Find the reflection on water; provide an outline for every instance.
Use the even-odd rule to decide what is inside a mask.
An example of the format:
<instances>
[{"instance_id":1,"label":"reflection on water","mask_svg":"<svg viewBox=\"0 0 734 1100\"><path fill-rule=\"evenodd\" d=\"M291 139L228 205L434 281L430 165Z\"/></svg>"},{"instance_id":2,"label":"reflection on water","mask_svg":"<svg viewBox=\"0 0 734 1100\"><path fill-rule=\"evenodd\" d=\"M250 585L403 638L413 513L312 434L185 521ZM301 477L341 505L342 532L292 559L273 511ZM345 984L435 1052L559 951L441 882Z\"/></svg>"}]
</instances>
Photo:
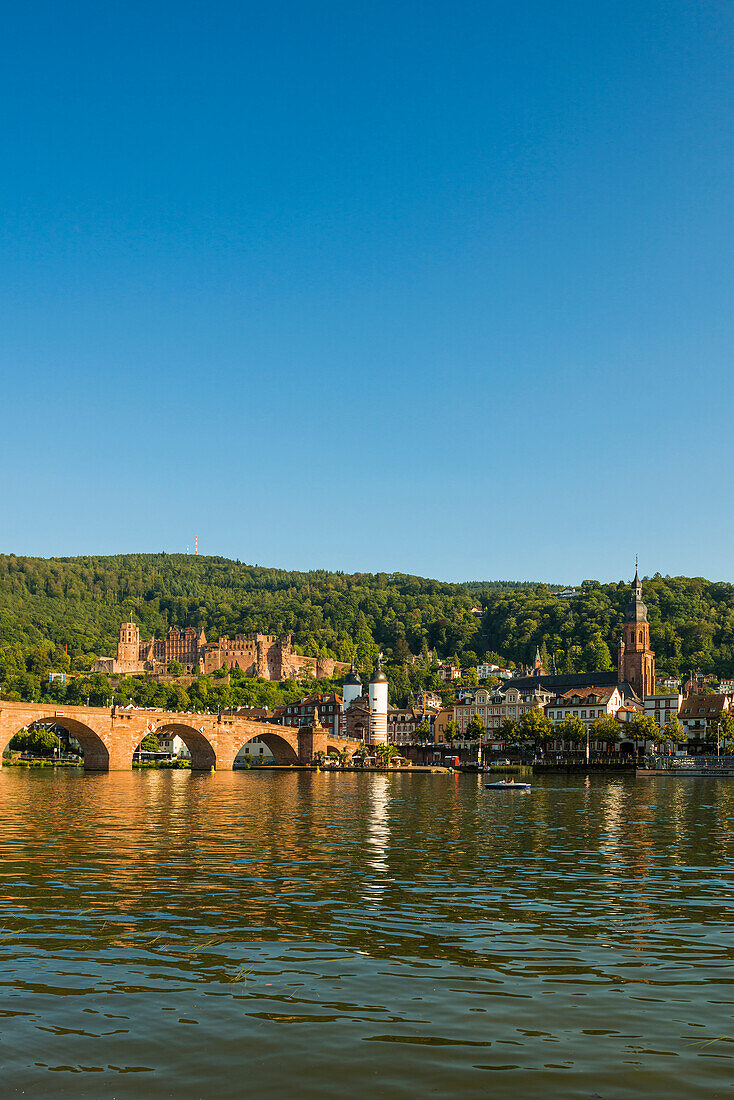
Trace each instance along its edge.
<instances>
[{"instance_id":1,"label":"reflection on water","mask_svg":"<svg viewBox=\"0 0 734 1100\"><path fill-rule=\"evenodd\" d=\"M171 772L105 775L23 773L0 771L3 818L0 842L0 1047L4 1095L89 1097L334 1096L373 1096L684 1097L733 1095L734 1036L730 917L734 780L536 778L532 794L485 791L478 777L240 772L199 775Z\"/></svg>"},{"instance_id":2,"label":"reflection on water","mask_svg":"<svg viewBox=\"0 0 734 1100\"><path fill-rule=\"evenodd\" d=\"M385 889L388 871L387 852L389 836L388 815L388 796L392 778L387 775L374 775L367 791L368 812L365 854L366 875L364 880L365 890L365 902L375 902L381 899ZM342 777L334 777L339 781Z\"/></svg>"}]
</instances>

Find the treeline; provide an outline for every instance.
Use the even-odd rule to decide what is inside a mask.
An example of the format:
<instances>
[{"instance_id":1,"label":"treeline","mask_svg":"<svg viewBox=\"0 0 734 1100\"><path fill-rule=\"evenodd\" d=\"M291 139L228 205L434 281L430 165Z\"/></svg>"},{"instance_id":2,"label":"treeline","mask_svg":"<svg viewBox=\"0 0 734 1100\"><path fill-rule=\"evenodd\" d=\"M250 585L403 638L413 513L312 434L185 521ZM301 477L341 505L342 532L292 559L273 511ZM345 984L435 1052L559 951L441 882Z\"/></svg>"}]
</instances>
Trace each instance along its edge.
<instances>
[{"instance_id":1,"label":"treeline","mask_svg":"<svg viewBox=\"0 0 734 1100\"><path fill-rule=\"evenodd\" d=\"M132 613L144 638L163 635L171 626L204 628L209 639L240 633L292 634L297 652L349 660L353 654L360 669L369 672L380 649L385 653L394 701L400 703L423 687L435 687L439 681L427 658L429 651L466 667L487 659L499 664L530 664L538 646L546 667L566 671L592 670L616 666L616 649L631 588L628 581L606 584L586 580L573 598L559 598L557 585L493 581L453 584L402 574L348 574L327 571L295 572L250 566L223 558L188 555L134 554L117 556L42 559L0 554L0 693L32 697L50 671L88 671L97 655L114 655L120 622ZM734 585L701 579L655 575L643 583L659 670L679 675L694 667L728 676L734 672ZM406 663L411 654L425 656L422 667Z\"/></svg>"},{"instance_id":2,"label":"treeline","mask_svg":"<svg viewBox=\"0 0 734 1100\"><path fill-rule=\"evenodd\" d=\"M589 580L583 582L575 596L565 599L555 596L547 586L540 584L509 592L483 595L482 641L490 648L513 658L517 663L529 663L538 646L547 668L554 662L560 673L616 667L618 643L631 590L628 581L607 584ZM697 578L656 576L643 580L643 596L648 608L651 639L658 670L679 676L695 668L729 677L734 670L734 585Z\"/></svg>"},{"instance_id":3,"label":"treeline","mask_svg":"<svg viewBox=\"0 0 734 1100\"><path fill-rule=\"evenodd\" d=\"M99 672L74 676L65 684L59 681L28 684L24 698L73 705L109 706L124 707L128 705L177 711L217 712L222 709L244 707L273 708L294 702L303 696L305 691L324 693L340 691L341 680L297 682L290 680L280 684L247 677L235 668L231 674L195 677L161 681L151 676L111 678Z\"/></svg>"},{"instance_id":4,"label":"treeline","mask_svg":"<svg viewBox=\"0 0 734 1100\"><path fill-rule=\"evenodd\" d=\"M120 622L132 613L144 638L164 635L171 626L204 628L208 639L240 633L293 634L295 650L305 655L350 660L353 654L360 668L370 669L380 649L400 663L412 653L434 650L441 654L462 654L476 642L478 618L472 611L476 597L461 586L399 574L347 574L318 571L300 573L249 566L222 558L187 555L144 554L94 558L42 559L0 555L0 684L24 675L41 676L48 671L87 670L98 655L114 655Z\"/></svg>"}]
</instances>

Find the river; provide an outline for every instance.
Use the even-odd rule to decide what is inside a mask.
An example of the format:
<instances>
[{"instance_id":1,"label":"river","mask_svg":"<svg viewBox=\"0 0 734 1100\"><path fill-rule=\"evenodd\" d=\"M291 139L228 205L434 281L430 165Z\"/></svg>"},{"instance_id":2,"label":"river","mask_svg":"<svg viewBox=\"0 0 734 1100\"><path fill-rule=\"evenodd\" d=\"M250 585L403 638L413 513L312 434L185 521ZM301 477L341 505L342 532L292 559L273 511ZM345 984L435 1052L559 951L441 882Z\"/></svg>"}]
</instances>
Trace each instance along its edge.
<instances>
[{"instance_id":1,"label":"river","mask_svg":"<svg viewBox=\"0 0 734 1100\"><path fill-rule=\"evenodd\" d=\"M731 1097L734 1093L732 883L734 780L553 776L536 778L529 794L485 791L478 776L285 772L84 774L0 770L0 983L0 1057L4 1096L124 1098L357 1097Z\"/></svg>"}]
</instances>

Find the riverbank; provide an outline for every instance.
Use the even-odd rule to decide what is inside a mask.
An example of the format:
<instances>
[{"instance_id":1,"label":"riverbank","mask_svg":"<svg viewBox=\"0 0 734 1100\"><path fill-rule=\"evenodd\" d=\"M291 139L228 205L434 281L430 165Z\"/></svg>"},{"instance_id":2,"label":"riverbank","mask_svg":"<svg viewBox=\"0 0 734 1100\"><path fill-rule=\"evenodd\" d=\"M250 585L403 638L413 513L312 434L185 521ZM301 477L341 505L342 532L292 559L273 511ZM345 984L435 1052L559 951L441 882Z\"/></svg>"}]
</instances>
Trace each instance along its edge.
<instances>
[{"instance_id":1,"label":"riverbank","mask_svg":"<svg viewBox=\"0 0 734 1100\"><path fill-rule=\"evenodd\" d=\"M83 761L48 760L38 759L31 760L15 759L2 758L2 767L35 768L84 768Z\"/></svg>"}]
</instances>

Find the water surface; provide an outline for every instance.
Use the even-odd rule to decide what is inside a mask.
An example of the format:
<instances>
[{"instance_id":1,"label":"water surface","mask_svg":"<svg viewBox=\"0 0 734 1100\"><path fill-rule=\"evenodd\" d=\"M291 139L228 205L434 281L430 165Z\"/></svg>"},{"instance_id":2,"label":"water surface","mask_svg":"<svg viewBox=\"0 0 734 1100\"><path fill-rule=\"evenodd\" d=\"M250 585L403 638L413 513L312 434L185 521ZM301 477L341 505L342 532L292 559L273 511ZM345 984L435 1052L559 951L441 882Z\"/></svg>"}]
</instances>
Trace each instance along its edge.
<instances>
[{"instance_id":1,"label":"water surface","mask_svg":"<svg viewBox=\"0 0 734 1100\"><path fill-rule=\"evenodd\" d=\"M731 925L734 780L536 777L531 794L484 792L480 778L465 776L239 772L198 775L172 771L91 775L0 770L0 1057L4 1095L92 1097L457 1097L734 1097L734 981Z\"/></svg>"}]
</instances>

